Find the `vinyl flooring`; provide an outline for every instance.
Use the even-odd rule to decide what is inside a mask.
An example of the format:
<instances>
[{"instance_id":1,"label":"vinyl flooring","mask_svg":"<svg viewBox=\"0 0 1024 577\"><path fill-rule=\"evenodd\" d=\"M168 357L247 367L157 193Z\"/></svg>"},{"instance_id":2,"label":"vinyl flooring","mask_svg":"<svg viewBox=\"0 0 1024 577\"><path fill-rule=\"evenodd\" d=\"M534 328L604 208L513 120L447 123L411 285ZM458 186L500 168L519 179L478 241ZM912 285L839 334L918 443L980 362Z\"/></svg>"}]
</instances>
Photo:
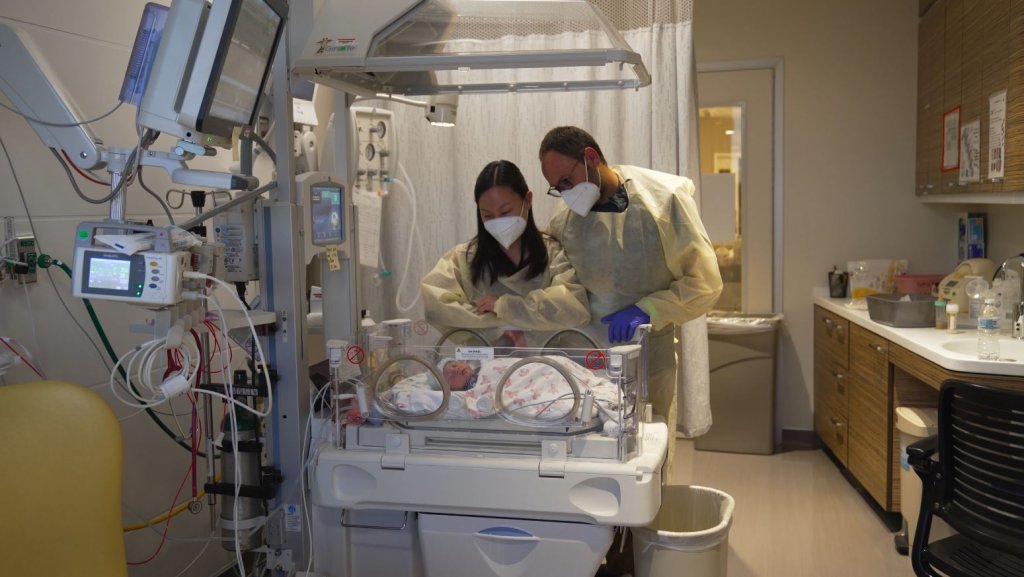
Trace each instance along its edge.
<instances>
[{"instance_id":1,"label":"vinyl flooring","mask_svg":"<svg viewBox=\"0 0 1024 577\"><path fill-rule=\"evenodd\" d=\"M821 450L797 450L766 456L696 451L690 441L678 440L673 483L709 486L728 492L736 501L733 523L729 536L728 577L913 577L908 558L895 553L892 534L866 501Z\"/></svg>"}]
</instances>

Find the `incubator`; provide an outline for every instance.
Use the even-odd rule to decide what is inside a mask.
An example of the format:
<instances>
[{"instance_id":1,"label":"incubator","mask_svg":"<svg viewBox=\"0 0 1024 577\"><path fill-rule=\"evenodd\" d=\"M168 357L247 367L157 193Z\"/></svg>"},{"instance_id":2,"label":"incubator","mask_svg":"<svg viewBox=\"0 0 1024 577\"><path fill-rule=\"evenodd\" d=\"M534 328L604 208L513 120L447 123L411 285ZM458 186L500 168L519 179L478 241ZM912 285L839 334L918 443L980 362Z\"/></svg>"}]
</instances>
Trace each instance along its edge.
<instances>
[{"instance_id":1,"label":"incubator","mask_svg":"<svg viewBox=\"0 0 1024 577\"><path fill-rule=\"evenodd\" d=\"M401 343L387 345L378 367L359 381L333 379L335 439L321 445L315 460L311 490L316 506L343 510L343 524L372 512L403 512L402 530L417 533L407 544L411 564L421 566L427 575L451 574L452 562L434 557L430 544L460 548L459 574L490 575L593 575L612 537L613 526L641 526L653 520L660 506L661 472L667 445L667 426L651 421L646 398L646 355L642 344L602 348L501 348L447 344L428 348ZM515 554L525 541L538 543L532 553ZM358 351L349 348L346 358L359 359ZM369 551L351 551L353 559Z\"/></svg>"}]
</instances>

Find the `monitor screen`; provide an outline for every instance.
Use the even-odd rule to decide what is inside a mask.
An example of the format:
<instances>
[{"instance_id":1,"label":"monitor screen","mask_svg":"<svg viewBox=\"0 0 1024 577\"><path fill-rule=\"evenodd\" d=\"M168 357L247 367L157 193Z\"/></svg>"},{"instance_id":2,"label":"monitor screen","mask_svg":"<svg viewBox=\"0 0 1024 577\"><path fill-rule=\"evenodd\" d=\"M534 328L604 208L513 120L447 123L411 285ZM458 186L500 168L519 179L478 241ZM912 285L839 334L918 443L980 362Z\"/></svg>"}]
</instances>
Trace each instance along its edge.
<instances>
[{"instance_id":1,"label":"monitor screen","mask_svg":"<svg viewBox=\"0 0 1024 577\"><path fill-rule=\"evenodd\" d=\"M275 48L278 30L282 22L281 16L262 0L243 0L224 60L220 76L216 83L212 101L208 110L208 115L240 125L250 125L269 64Z\"/></svg>"},{"instance_id":2,"label":"monitor screen","mask_svg":"<svg viewBox=\"0 0 1024 577\"><path fill-rule=\"evenodd\" d=\"M312 82L301 78L294 78L291 80L292 98L308 101L313 101L315 92L316 85Z\"/></svg>"},{"instance_id":3,"label":"monitor screen","mask_svg":"<svg viewBox=\"0 0 1024 577\"><path fill-rule=\"evenodd\" d=\"M89 263L89 268L87 280L87 287L91 289L98 289L122 291L128 291L130 286L131 261L127 260L103 258L92 258Z\"/></svg>"}]
</instances>

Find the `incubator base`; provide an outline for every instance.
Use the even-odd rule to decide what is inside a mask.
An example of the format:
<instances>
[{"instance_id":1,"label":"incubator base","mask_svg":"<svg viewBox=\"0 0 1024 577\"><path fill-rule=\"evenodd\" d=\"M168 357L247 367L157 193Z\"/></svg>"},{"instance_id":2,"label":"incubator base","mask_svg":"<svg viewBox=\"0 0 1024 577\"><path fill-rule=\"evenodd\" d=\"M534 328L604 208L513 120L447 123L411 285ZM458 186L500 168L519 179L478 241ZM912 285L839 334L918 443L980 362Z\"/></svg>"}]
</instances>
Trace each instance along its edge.
<instances>
[{"instance_id":1,"label":"incubator base","mask_svg":"<svg viewBox=\"0 0 1024 577\"><path fill-rule=\"evenodd\" d=\"M315 467L312 495L317 506L339 509L375 509L572 522L606 525L642 526L653 520L660 506L661 468L666 454L668 430L664 423L641 423L639 455L622 463L616 459L575 456L573 446L587 455L586 446L598 447L602 436L596 432L580 435L581 443L559 436L538 436L533 440L524 436L523 443L531 445L529 451L489 439L487 434L477 433L471 444L465 438L443 444L435 434L434 441L417 445L407 430L387 425L365 435L366 439L384 437L378 446L321 447Z\"/></svg>"}]
</instances>

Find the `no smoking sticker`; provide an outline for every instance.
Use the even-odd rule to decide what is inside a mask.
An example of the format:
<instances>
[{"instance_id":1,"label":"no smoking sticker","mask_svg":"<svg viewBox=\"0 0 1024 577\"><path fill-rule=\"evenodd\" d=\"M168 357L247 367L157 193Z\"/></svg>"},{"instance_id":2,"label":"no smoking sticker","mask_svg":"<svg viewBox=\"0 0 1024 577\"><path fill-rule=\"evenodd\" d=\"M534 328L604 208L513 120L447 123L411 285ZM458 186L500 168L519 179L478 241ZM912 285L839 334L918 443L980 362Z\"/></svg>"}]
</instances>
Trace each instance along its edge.
<instances>
[{"instance_id":1,"label":"no smoking sticker","mask_svg":"<svg viewBox=\"0 0 1024 577\"><path fill-rule=\"evenodd\" d=\"M600 370L604 368L606 359L604 352L600 350L593 350L586 354L585 363L588 368L592 370Z\"/></svg>"},{"instance_id":2,"label":"no smoking sticker","mask_svg":"<svg viewBox=\"0 0 1024 577\"><path fill-rule=\"evenodd\" d=\"M364 351L362 347L357 345L348 347L346 351L346 355L349 362L356 365L360 364L364 361L365 357Z\"/></svg>"},{"instance_id":3,"label":"no smoking sticker","mask_svg":"<svg viewBox=\"0 0 1024 577\"><path fill-rule=\"evenodd\" d=\"M429 329L427 322L423 319L419 319L413 323L413 331L416 335L421 336L426 335Z\"/></svg>"}]
</instances>

